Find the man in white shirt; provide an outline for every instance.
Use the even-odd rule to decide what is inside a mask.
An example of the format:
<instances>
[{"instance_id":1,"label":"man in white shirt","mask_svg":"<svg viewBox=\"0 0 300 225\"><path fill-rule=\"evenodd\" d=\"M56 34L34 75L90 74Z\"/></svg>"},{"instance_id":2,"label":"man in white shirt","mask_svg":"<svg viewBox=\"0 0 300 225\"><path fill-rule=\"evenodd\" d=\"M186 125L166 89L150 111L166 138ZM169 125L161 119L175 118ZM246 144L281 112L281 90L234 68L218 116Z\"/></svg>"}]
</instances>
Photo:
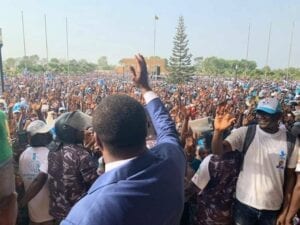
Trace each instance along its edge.
<instances>
[{"instance_id":1,"label":"man in white shirt","mask_svg":"<svg viewBox=\"0 0 300 225\"><path fill-rule=\"evenodd\" d=\"M290 201L295 177L294 172L297 160L297 155L299 151L298 141L296 142L294 150L291 155L288 153L287 144L287 135L285 131L279 128L279 123L282 113L281 107L277 99L273 98L265 98L260 101L256 109L256 115L258 122L256 129L256 133L252 142L249 147L244 159L243 165L237 182L236 195L237 199L234 212L235 223L241 225L250 225L254 224L265 225L275 225L277 220L277 224L283 224L285 219ZM231 108L226 105L222 105L218 108L215 120L215 130L212 143L212 149L214 154L222 154L229 151L235 150L242 151L247 131L247 127L242 127L238 129L223 141L222 137L224 130L231 126L235 119L231 115ZM278 218L281 207L282 210Z\"/></svg>"},{"instance_id":2,"label":"man in white shirt","mask_svg":"<svg viewBox=\"0 0 300 225\"><path fill-rule=\"evenodd\" d=\"M50 132L51 127L48 127L44 122L40 120L32 121L27 128L27 132L29 133L29 138L30 146L21 154L19 162L19 166L20 174L23 180L26 192L20 203L21 207L28 204L29 215L30 219L32 225L50 225L54 224L53 218L49 213L49 191L47 182L48 174L48 157L49 149L45 146L49 144L52 140L52 136Z\"/></svg>"}]
</instances>

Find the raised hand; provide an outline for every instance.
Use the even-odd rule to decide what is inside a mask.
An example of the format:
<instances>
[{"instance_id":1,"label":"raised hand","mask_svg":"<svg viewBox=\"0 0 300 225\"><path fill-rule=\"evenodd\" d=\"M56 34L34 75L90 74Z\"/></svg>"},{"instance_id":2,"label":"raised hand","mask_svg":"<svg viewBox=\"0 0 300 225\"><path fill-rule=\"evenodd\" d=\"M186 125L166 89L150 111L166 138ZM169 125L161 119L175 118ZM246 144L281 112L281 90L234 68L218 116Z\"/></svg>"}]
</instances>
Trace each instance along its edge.
<instances>
[{"instance_id":1,"label":"raised hand","mask_svg":"<svg viewBox=\"0 0 300 225\"><path fill-rule=\"evenodd\" d=\"M84 133L84 138L83 143L84 147L91 150L91 151L95 151L97 149L96 138L95 134L94 133L92 128L85 130Z\"/></svg>"},{"instance_id":2,"label":"raised hand","mask_svg":"<svg viewBox=\"0 0 300 225\"><path fill-rule=\"evenodd\" d=\"M40 111L42 106L42 102L38 103L31 103L31 108L35 111Z\"/></svg>"},{"instance_id":3,"label":"raised hand","mask_svg":"<svg viewBox=\"0 0 300 225\"><path fill-rule=\"evenodd\" d=\"M139 54L135 56L135 57L137 64L137 72L131 65L130 69L132 73L133 77L132 79L135 84L143 90L141 91L147 91L151 90L148 80L148 76L147 67L144 57L141 55Z\"/></svg>"},{"instance_id":4,"label":"raised hand","mask_svg":"<svg viewBox=\"0 0 300 225\"><path fill-rule=\"evenodd\" d=\"M214 126L215 130L219 131L223 131L230 127L235 121L236 119L233 114L233 107L229 105L226 104L228 103L222 103L217 107L216 116L214 122Z\"/></svg>"},{"instance_id":5,"label":"raised hand","mask_svg":"<svg viewBox=\"0 0 300 225\"><path fill-rule=\"evenodd\" d=\"M249 111L244 117L242 123L243 126L246 126L255 119L255 114L253 113L253 109L249 109Z\"/></svg>"},{"instance_id":6,"label":"raised hand","mask_svg":"<svg viewBox=\"0 0 300 225\"><path fill-rule=\"evenodd\" d=\"M191 116L191 110L186 108L185 106L181 106L180 108L180 112L183 116L185 119L189 119Z\"/></svg>"}]
</instances>

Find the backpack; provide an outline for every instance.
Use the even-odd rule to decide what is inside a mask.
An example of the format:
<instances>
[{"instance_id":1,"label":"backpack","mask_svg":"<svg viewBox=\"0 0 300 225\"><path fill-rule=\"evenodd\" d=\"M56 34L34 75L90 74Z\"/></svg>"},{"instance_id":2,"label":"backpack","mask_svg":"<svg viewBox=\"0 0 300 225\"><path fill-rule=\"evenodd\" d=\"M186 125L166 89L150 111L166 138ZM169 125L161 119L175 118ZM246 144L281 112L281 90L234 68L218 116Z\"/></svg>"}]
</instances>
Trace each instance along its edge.
<instances>
[{"instance_id":1,"label":"backpack","mask_svg":"<svg viewBox=\"0 0 300 225\"><path fill-rule=\"evenodd\" d=\"M242 150L242 157L241 170L243 170L243 164L244 158L246 154L248 149L254 138L256 133L256 125L249 125L247 129L246 135L244 141L244 142ZM287 138L287 163L290 158L293 152L295 146L296 138L293 134L288 131L286 132Z\"/></svg>"}]
</instances>

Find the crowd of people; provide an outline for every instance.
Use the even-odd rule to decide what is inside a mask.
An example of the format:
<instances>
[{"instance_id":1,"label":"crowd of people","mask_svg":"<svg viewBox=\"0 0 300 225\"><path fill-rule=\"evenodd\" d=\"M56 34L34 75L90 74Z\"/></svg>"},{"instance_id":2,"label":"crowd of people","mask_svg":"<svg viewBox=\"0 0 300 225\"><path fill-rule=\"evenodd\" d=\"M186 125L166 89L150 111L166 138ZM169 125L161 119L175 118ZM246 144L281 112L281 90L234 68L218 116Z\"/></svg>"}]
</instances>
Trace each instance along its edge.
<instances>
[{"instance_id":1,"label":"crowd of people","mask_svg":"<svg viewBox=\"0 0 300 225\"><path fill-rule=\"evenodd\" d=\"M300 205L300 85L295 81L285 81L279 82L243 79L237 80L215 77L195 77L185 84L173 85L148 77L146 64L142 55L136 55L137 68L131 68L131 74L121 77L111 74L88 74L84 76L28 76L7 78L4 92L0 99L0 225L25 224L39 225L68 224L105 224L109 225L120 224L136 225L148 224L225 225L236 224L283 225L300 224L297 215ZM203 124L197 121L208 121Z\"/></svg>"}]
</instances>

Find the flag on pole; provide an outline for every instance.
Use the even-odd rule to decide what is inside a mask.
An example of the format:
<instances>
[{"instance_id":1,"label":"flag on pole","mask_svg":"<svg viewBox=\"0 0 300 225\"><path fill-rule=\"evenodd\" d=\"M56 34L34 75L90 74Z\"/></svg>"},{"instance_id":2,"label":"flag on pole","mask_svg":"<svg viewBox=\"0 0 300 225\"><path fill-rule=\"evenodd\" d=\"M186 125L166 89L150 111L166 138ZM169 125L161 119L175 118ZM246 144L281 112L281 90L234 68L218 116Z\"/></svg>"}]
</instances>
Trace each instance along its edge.
<instances>
[{"instance_id":1,"label":"flag on pole","mask_svg":"<svg viewBox=\"0 0 300 225\"><path fill-rule=\"evenodd\" d=\"M155 16L155 20L158 20L159 18L156 14Z\"/></svg>"}]
</instances>

